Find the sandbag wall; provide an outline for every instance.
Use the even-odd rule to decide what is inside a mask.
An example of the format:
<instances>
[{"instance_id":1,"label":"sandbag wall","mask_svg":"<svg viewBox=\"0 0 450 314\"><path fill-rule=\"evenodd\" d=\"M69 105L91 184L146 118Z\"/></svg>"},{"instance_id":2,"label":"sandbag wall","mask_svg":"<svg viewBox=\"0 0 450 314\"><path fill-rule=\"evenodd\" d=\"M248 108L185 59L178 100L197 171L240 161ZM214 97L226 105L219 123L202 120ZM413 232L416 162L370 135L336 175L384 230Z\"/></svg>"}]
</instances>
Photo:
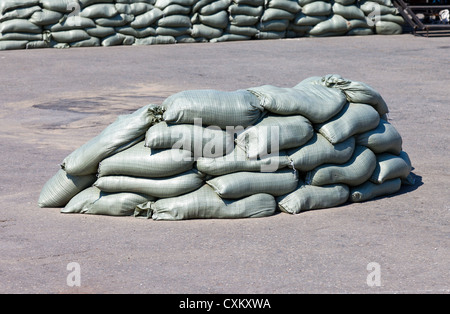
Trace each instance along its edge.
<instances>
[{"instance_id":1,"label":"sandbag wall","mask_svg":"<svg viewBox=\"0 0 450 314\"><path fill-rule=\"evenodd\" d=\"M125 45L144 45L195 42L215 42L236 40L288 38L307 36L366 35L375 34L402 34L403 19L389 0L223 0L37 0L1 0L0 5L0 50L14 49L83 47Z\"/></svg>"},{"instance_id":2,"label":"sandbag wall","mask_svg":"<svg viewBox=\"0 0 450 314\"><path fill-rule=\"evenodd\" d=\"M337 75L327 75L323 77L311 77L290 88L267 85L232 91L202 90L189 90L170 95L161 105L151 104L143 107L131 114L120 116L98 135L74 151L63 160L57 173L47 181L41 192L38 203L40 207L61 207L63 213L81 213L120 216L128 215L143 216L157 220L177 220L199 218L247 218L271 216L278 210L294 215L309 210L334 207L350 202L362 202L399 191L402 184L414 184L409 156L402 148L402 137L387 118L388 106L380 94L365 83L349 80Z\"/></svg>"}]
</instances>

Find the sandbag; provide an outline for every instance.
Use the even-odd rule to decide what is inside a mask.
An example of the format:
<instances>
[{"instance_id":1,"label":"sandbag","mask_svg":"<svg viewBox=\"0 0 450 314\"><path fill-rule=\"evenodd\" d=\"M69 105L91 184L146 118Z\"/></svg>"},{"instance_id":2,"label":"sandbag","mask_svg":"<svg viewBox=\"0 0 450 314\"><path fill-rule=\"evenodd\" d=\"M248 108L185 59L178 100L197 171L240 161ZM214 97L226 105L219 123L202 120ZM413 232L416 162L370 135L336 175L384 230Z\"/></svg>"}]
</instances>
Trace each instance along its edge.
<instances>
[{"instance_id":1,"label":"sandbag","mask_svg":"<svg viewBox=\"0 0 450 314\"><path fill-rule=\"evenodd\" d=\"M41 10L42 9L38 6L30 6L32 7L27 7L15 9L7 12L4 13L6 14L0 14L0 23L11 19L27 19L34 13Z\"/></svg>"},{"instance_id":2,"label":"sandbag","mask_svg":"<svg viewBox=\"0 0 450 314\"><path fill-rule=\"evenodd\" d=\"M86 31L79 29L72 29L74 30L63 31L53 32L52 31L51 36L56 42L61 43L70 43L88 39L90 38L90 36Z\"/></svg>"},{"instance_id":3,"label":"sandbag","mask_svg":"<svg viewBox=\"0 0 450 314\"><path fill-rule=\"evenodd\" d=\"M152 197L140 194L123 192L119 193L105 193L94 187L89 187L73 197L61 211L61 213L77 213L97 215L120 216L128 216L133 215L136 206L143 203L155 199Z\"/></svg>"},{"instance_id":4,"label":"sandbag","mask_svg":"<svg viewBox=\"0 0 450 314\"><path fill-rule=\"evenodd\" d=\"M228 126L239 126L246 127L255 123L259 120L263 113L263 108L260 106L258 98L248 91L240 90L231 92L211 90L190 90L174 94L166 99L161 105L167 110L164 113L164 121L177 124L184 123L194 123L194 119L201 118L202 124L216 126L224 129Z\"/></svg>"},{"instance_id":5,"label":"sandbag","mask_svg":"<svg viewBox=\"0 0 450 314\"><path fill-rule=\"evenodd\" d=\"M356 186L362 184L370 178L376 167L377 163L375 154L369 149L363 146L356 146L353 156L348 162L339 165L331 164L325 164L316 168L311 171L307 172L305 180L307 184L320 186L325 185L341 183L351 186Z\"/></svg>"},{"instance_id":6,"label":"sandbag","mask_svg":"<svg viewBox=\"0 0 450 314\"><path fill-rule=\"evenodd\" d=\"M343 107L346 102L345 95L337 90L319 85L314 85L310 84L306 85L301 83L293 88L284 88L268 85L258 87L248 88L248 90L259 98L262 107L270 112L282 115L291 115L300 114L307 118L314 123L318 123L326 121L339 112Z\"/></svg>"},{"instance_id":7,"label":"sandbag","mask_svg":"<svg viewBox=\"0 0 450 314\"><path fill-rule=\"evenodd\" d=\"M322 186L305 185L303 182L300 182L296 190L286 195L277 198L278 206L281 211L291 214L298 214L301 212L309 210L328 208L338 206L344 204L347 200L349 196L349 189L347 185L343 184L326 185Z\"/></svg>"},{"instance_id":8,"label":"sandbag","mask_svg":"<svg viewBox=\"0 0 450 314\"><path fill-rule=\"evenodd\" d=\"M345 105L341 112L330 120L324 123L316 125L315 127L317 131L333 144L341 142L356 134L368 131L377 127L380 121L380 117L375 109L368 105L351 103L346 105Z\"/></svg>"},{"instance_id":9,"label":"sandbag","mask_svg":"<svg viewBox=\"0 0 450 314\"><path fill-rule=\"evenodd\" d=\"M349 199L353 202L362 202L370 200L377 197L395 193L399 191L401 187L401 181L400 177L395 179L391 179L384 182L380 184L376 184L370 181L368 181L360 185L351 188L350 195Z\"/></svg>"},{"instance_id":10,"label":"sandbag","mask_svg":"<svg viewBox=\"0 0 450 314\"><path fill-rule=\"evenodd\" d=\"M384 35L396 35L401 34L403 33L403 29L402 25L389 21L377 21L375 24L375 29L377 34Z\"/></svg>"},{"instance_id":11,"label":"sandbag","mask_svg":"<svg viewBox=\"0 0 450 314\"><path fill-rule=\"evenodd\" d=\"M297 172L287 169L283 169L273 172L267 172L263 173L257 172L240 172L232 173L216 177L206 181L206 183L212 187L217 194L223 198L235 199L244 197L259 193L266 193L274 196L278 196L286 194L294 190L298 183L298 176Z\"/></svg>"},{"instance_id":12,"label":"sandbag","mask_svg":"<svg viewBox=\"0 0 450 314\"><path fill-rule=\"evenodd\" d=\"M28 42L28 40L4 40L0 41L0 50L7 50L24 49L26 46Z\"/></svg>"},{"instance_id":13,"label":"sandbag","mask_svg":"<svg viewBox=\"0 0 450 314\"><path fill-rule=\"evenodd\" d=\"M314 16L320 15L327 16L331 14L332 10L332 6L330 3L323 1L314 1L303 5L299 4L302 5L302 11L305 15Z\"/></svg>"},{"instance_id":14,"label":"sandbag","mask_svg":"<svg viewBox=\"0 0 450 314\"><path fill-rule=\"evenodd\" d=\"M373 183L380 184L387 180L398 178L402 179L406 179L410 173L412 168L411 163L409 157L406 152L402 151L399 156L386 153L376 154L377 164L375 169L370 179Z\"/></svg>"},{"instance_id":15,"label":"sandbag","mask_svg":"<svg viewBox=\"0 0 450 314\"><path fill-rule=\"evenodd\" d=\"M83 176L73 176L66 173L63 169L59 169L55 175L46 182L40 193L38 203L39 207L64 207L70 200L73 197L81 191L90 186L95 182L96 178L95 174Z\"/></svg>"},{"instance_id":16,"label":"sandbag","mask_svg":"<svg viewBox=\"0 0 450 314\"><path fill-rule=\"evenodd\" d=\"M352 157L355 146L355 138L351 137L344 141L334 144L331 143L319 133L314 133L313 137L305 145L288 151L289 159L290 157L296 170L307 172L325 163L340 164L347 162Z\"/></svg>"},{"instance_id":17,"label":"sandbag","mask_svg":"<svg viewBox=\"0 0 450 314\"><path fill-rule=\"evenodd\" d=\"M135 177L127 176L105 176L98 178L96 182L93 185L105 192L111 193L128 192L139 193L152 196L159 198L164 198L178 196L192 191L203 185L203 175L195 170L190 170L186 172L168 177L154 178Z\"/></svg>"},{"instance_id":18,"label":"sandbag","mask_svg":"<svg viewBox=\"0 0 450 314\"><path fill-rule=\"evenodd\" d=\"M266 116L254 126L248 128L238 135L235 141L237 146L246 152L248 158L253 159L267 155L277 153L282 150L298 147L306 143L312 137L314 132L310 121L301 115L285 116L272 115Z\"/></svg>"},{"instance_id":19,"label":"sandbag","mask_svg":"<svg viewBox=\"0 0 450 314\"><path fill-rule=\"evenodd\" d=\"M130 26L137 29L143 28L149 26L154 23L164 15L163 11L158 8L153 8L153 9L135 17L134 21L130 23Z\"/></svg>"},{"instance_id":20,"label":"sandbag","mask_svg":"<svg viewBox=\"0 0 450 314\"><path fill-rule=\"evenodd\" d=\"M168 124L165 122L159 122L147 130L145 137L145 146L155 149L182 149L190 152L194 154L194 158L202 157L217 157L225 155L233 150L234 146L234 133L222 130L218 127L208 126L210 127L204 127L199 124Z\"/></svg>"},{"instance_id":21,"label":"sandbag","mask_svg":"<svg viewBox=\"0 0 450 314\"><path fill-rule=\"evenodd\" d=\"M352 103L362 103L372 105L376 109L381 117L389 112L388 107L386 103L380 94L373 88L366 83L344 79L339 75L332 74L323 77L321 81L325 86L337 88L343 91L346 96L348 101Z\"/></svg>"},{"instance_id":22,"label":"sandbag","mask_svg":"<svg viewBox=\"0 0 450 314\"><path fill-rule=\"evenodd\" d=\"M45 9L41 10L43 11L38 11L34 12L32 16L30 17L29 21L36 25L38 25L42 26L54 24L58 22L63 16L63 14L59 12Z\"/></svg>"},{"instance_id":23,"label":"sandbag","mask_svg":"<svg viewBox=\"0 0 450 314\"><path fill-rule=\"evenodd\" d=\"M330 18L317 24L310 30L309 34L313 36L322 36L341 35L345 34L348 30L347 20L343 17L339 15L335 14Z\"/></svg>"},{"instance_id":24,"label":"sandbag","mask_svg":"<svg viewBox=\"0 0 450 314\"><path fill-rule=\"evenodd\" d=\"M116 8L114 4L102 3L98 3L100 4L94 4L87 7L82 10L80 14L81 17L94 18L111 18L115 16L119 13Z\"/></svg>"},{"instance_id":25,"label":"sandbag","mask_svg":"<svg viewBox=\"0 0 450 314\"><path fill-rule=\"evenodd\" d=\"M69 5L73 4L74 0L42 0L38 1L43 7L43 8L48 10L55 11L63 13L68 13L72 11L71 6Z\"/></svg>"},{"instance_id":26,"label":"sandbag","mask_svg":"<svg viewBox=\"0 0 450 314\"><path fill-rule=\"evenodd\" d=\"M130 114L120 116L111 124L107 127L98 135L74 151L63 160L61 166L68 174L75 175L80 175L93 174L97 172L99 162L105 158L126 148L140 141L145 135L145 133L154 121L154 117L152 109L156 105L147 105Z\"/></svg>"},{"instance_id":27,"label":"sandbag","mask_svg":"<svg viewBox=\"0 0 450 314\"><path fill-rule=\"evenodd\" d=\"M213 218L218 219L226 219L249 218L265 217L273 215L276 209L276 203L274 197L268 194L257 194L238 200L225 200L219 197L208 185L204 185L199 189L193 192L178 197L161 199L154 202L149 202L136 206L135 212L135 216L142 216L156 220L176 220Z\"/></svg>"},{"instance_id":28,"label":"sandbag","mask_svg":"<svg viewBox=\"0 0 450 314\"><path fill-rule=\"evenodd\" d=\"M371 149L375 154L382 153L391 153L397 155L399 155L402 150L402 137L393 125L385 120L380 119L379 125L375 128L366 132L355 135L356 144L365 146Z\"/></svg>"},{"instance_id":29,"label":"sandbag","mask_svg":"<svg viewBox=\"0 0 450 314\"><path fill-rule=\"evenodd\" d=\"M365 20L365 16L364 12L355 5L343 5L339 3L335 2L332 7L333 13L341 16L348 20L349 19L358 19Z\"/></svg>"},{"instance_id":30,"label":"sandbag","mask_svg":"<svg viewBox=\"0 0 450 314\"><path fill-rule=\"evenodd\" d=\"M284 151L274 156L267 156L263 158L253 159L248 159L245 152L239 148L237 146L233 151L223 157L209 158L201 157L197 159L196 164L197 169L203 173L214 176L220 176L226 174L238 172L248 172L252 171L257 172L272 172L289 166L292 163Z\"/></svg>"},{"instance_id":31,"label":"sandbag","mask_svg":"<svg viewBox=\"0 0 450 314\"><path fill-rule=\"evenodd\" d=\"M35 34L42 33L42 31L41 27L32 23L27 20L23 19L11 19L13 20L8 20L1 23L0 24L0 33L4 33L2 34L9 33L18 32L29 33L33 33Z\"/></svg>"},{"instance_id":32,"label":"sandbag","mask_svg":"<svg viewBox=\"0 0 450 314\"><path fill-rule=\"evenodd\" d=\"M0 3L0 14L4 14L6 11L22 7L28 7L33 6L39 4L39 0L2 0Z\"/></svg>"},{"instance_id":33,"label":"sandbag","mask_svg":"<svg viewBox=\"0 0 450 314\"><path fill-rule=\"evenodd\" d=\"M194 159L189 151L176 149L165 149L161 150L145 147L145 141L141 141L135 145L123 151L102 160L99 165L98 174L99 177L113 175L120 175L140 177L165 177L175 175L192 169L194 163Z\"/></svg>"}]
</instances>

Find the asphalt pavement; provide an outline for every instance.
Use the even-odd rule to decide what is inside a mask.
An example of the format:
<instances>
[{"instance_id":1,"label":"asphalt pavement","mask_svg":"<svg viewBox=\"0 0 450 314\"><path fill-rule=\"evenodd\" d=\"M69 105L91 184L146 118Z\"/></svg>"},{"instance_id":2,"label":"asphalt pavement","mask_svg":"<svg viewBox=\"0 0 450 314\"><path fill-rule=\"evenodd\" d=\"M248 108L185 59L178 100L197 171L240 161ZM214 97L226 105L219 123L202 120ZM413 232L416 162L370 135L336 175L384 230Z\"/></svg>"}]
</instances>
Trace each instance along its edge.
<instances>
[{"instance_id":1,"label":"asphalt pavement","mask_svg":"<svg viewBox=\"0 0 450 314\"><path fill-rule=\"evenodd\" d=\"M171 45L0 51L0 293L199 293L203 294L242 293L445 293L450 293L450 213L449 138L450 41L448 37L425 38L406 34L392 36L337 37ZM120 114L133 111L149 103L160 103L173 93L188 89L208 89L231 90L267 84L290 88L307 77L336 74L371 85L380 92L390 108L389 119L402 136L404 149L413 161L415 186L404 186L397 194L367 202L305 212L298 215L278 214L265 218L230 220L191 220L172 222L129 217L115 217L60 213L58 209L37 207L37 200L44 183L55 174L64 157L100 132ZM74 272L79 285L73 286Z\"/></svg>"}]
</instances>

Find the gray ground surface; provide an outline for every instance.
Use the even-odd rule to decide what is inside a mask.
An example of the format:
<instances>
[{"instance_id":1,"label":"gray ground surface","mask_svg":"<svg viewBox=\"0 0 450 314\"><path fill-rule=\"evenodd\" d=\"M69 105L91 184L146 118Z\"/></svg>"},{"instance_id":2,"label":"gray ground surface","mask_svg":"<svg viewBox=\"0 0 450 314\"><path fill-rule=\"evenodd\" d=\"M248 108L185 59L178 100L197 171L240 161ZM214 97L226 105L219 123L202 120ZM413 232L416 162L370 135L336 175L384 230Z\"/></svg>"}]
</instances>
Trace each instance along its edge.
<instances>
[{"instance_id":1,"label":"gray ground surface","mask_svg":"<svg viewBox=\"0 0 450 314\"><path fill-rule=\"evenodd\" d=\"M0 54L0 293L450 293L450 255L449 136L450 41L448 37L428 38L401 35L236 42L213 44L184 44L164 46L89 48L62 50L8 51ZM160 222L130 217L115 217L61 214L58 209L38 209L37 200L42 186L55 173L64 157L97 134L120 114L129 112L149 103L159 103L172 93L183 90L208 88L231 90L264 84L291 87L307 77L334 73L370 84L381 93L389 105L391 122L403 136L404 148L412 160L417 183L392 196L364 203L306 212L295 216L280 214L266 218L239 220L198 220L174 222ZM66 282L69 262L78 262L81 268L81 288L69 287ZM381 286L369 287L366 281L370 261L380 264Z\"/></svg>"}]
</instances>

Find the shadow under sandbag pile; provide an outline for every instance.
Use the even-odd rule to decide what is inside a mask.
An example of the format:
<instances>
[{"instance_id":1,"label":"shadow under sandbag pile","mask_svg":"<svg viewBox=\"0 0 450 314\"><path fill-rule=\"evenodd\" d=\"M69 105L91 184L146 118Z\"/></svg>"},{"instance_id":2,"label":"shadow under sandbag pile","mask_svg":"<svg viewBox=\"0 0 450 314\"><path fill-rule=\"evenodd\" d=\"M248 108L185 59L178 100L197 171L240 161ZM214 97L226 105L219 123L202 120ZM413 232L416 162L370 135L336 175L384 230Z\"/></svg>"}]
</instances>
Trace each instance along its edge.
<instances>
[{"instance_id":1,"label":"shadow under sandbag pile","mask_svg":"<svg viewBox=\"0 0 450 314\"><path fill-rule=\"evenodd\" d=\"M171 95L160 105L147 105L130 114L120 116L98 135L74 151L62 161L61 168L43 187L38 203L40 207L60 207L62 213L81 213L120 216L142 216L156 220L175 220L205 218L243 218L271 216L278 211L294 214L309 210L334 207L350 202L361 202L399 191L402 184L414 185L411 162L406 152L402 151L402 137L387 119L388 107L380 94L365 83L349 80L337 75L328 75L321 77L311 77L290 88L267 85L232 91L204 90L188 90Z\"/></svg>"}]
</instances>

